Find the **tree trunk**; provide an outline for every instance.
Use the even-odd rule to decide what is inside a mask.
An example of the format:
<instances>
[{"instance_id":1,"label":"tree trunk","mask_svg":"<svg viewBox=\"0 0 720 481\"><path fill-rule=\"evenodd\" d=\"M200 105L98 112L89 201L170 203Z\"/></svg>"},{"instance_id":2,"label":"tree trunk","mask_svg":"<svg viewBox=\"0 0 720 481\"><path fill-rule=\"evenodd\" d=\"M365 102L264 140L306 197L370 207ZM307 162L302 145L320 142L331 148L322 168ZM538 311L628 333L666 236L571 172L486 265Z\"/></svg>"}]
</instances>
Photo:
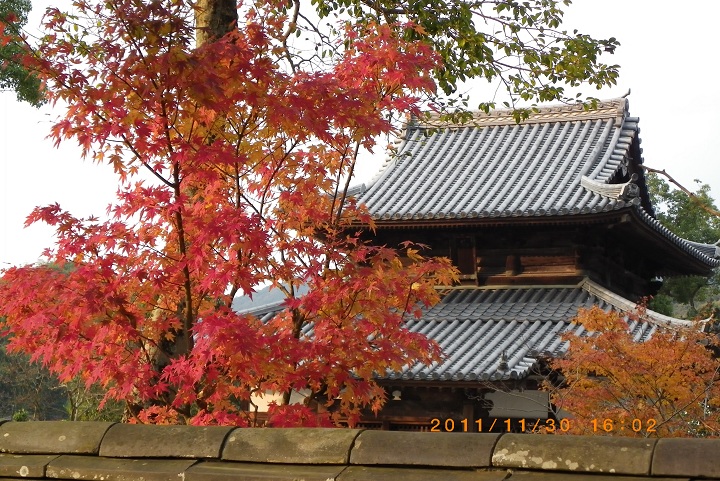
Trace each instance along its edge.
<instances>
[{"instance_id":1,"label":"tree trunk","mask_svg":"<svg viewBox=\"0 0 720 481\"><path fill-rule=\"evenodd\" d=\"M222 37L236 27L238 21L237 4L235 0L198 0L197 4L196 19L196 44L199 46L207 42L215 40Z\"/></svg>"},{"instance_id":2,"label":"tree trunk","mask_svg":"<svg viewBox=\"0 0 720 481\"><path fill-rule=\"evenodd\" d=\"M190 270L186 266L183 270L184 280L184 297L177 306L177 314L181 328L169 331L170 336L160 339L158 345L146 347L152 354L155 371L159 378L173 358L189 355L193 348L193 337L194 317L191 286L192 282ZM236 28L238 19L237 6L236 0L197 0L195 15L196 43L198 47L206 43L215 41ZM181 255L185 257L187 243L184 230L182 213L177 212L175 218L178 240L178 248ZM181 191L179 165L175 164L173 176L176 200L181 197ZM171 405L176 395L174 387L169 387L167 394L162 398L154 401L162 405ZM139 404L135 405L128 403L125 416L135 418L140 410L148 406ZM174 407L187 420L192 414L192 407L188 405ZM161 312L157 310L152 315L158 316Z\"/></svg>"}]
</instances>

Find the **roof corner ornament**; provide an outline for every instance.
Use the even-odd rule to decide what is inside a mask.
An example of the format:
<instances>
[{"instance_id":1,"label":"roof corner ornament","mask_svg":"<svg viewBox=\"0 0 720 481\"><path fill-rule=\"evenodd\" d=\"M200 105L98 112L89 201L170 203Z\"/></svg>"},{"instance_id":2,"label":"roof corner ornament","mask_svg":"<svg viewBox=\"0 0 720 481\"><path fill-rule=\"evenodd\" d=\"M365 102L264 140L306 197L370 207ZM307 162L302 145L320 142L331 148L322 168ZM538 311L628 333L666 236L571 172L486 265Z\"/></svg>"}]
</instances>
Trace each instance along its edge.
<instances>
[{"instance_id":1,"label":"roof corner ornament","mask_svg":"<svg viewBox=\"0 0 720 481\"><path fill-rule=\"evenodd\" d=\"M621 162L620 166L622 173L623 176L627 175L628 173L629 164L630 162L626 155L624 156Z\"/></svg>"},{"instance_id":2,"label":"roof corner ornament","mask_svg":"<svg viewBox=\"0 0 720 481\"><path fill-rule=\"evenodd\" d=\"M714 243L710 243L708 244L691 241L688 239L682 239L686 242L692 247L707 256L713 259L720 259L720 240Z\"/></svg>"},{"instance_id":3,"label":"roof corner ornament","mask_svg":"<svg viewBox=\"0 0 720 481\"><path fill-rule=\"evenodd\" d=\"M638 178L637 174L633 173L627 183L621 184L623 187L622 191L620 194L620 199L626 201L640 197L640 190L639 186L635 183Z\"/></svg>"},{"instance_id":4,"label":"roof corner ornament","mask_svg":"<svg viewBox=\"0 0 720 481\"><path fill-rule=\"evenodd\" d=\"M507 355L507 353L504 349L501 354L500 362L499 362L497 370L500 371L505 372L509 370L509 365Z\"/></svg>"},{"instance_id":5,"label":"roof corner ornament","mask_svg":"<svg viewBox=\"0 0 720 481\"><path fill-rule=\"evenodd\" d=\"M628 201L639 197L640 193L640 189L635 182L637 179L637 174L632 174L628 182L616 184L608 184L591 179L588 177L583 175L581 179L581 184L585 189L589 191L610 199Z\"/></svg>"}]
</instances>

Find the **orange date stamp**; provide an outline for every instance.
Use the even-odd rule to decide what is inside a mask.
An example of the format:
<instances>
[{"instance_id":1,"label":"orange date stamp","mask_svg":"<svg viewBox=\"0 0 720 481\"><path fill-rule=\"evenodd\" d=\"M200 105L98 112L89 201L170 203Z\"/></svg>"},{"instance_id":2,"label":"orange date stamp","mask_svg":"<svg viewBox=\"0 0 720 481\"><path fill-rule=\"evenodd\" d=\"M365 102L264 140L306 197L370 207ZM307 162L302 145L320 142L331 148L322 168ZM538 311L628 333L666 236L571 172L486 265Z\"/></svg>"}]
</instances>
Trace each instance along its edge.
<instances>
[{"instance_id":1,"label":"orange date stamp","mask_svg":"<svg viewBox=\"0 0 720 481\"><path fill-rule=\"evenodd\" d=\"M501 432L530 433L568 433L578 421L570 418L554 419L540 419L506 418L468 420L467 418L460 419L446 418L448 419L432 418L430 422L430 432L462 432L497 433ZM656 433L657 421L651 418L645 420L636 418L615 420L607 419L591 419L589 426L593 432L617 433L621 434L625 432L644 433Z\"/></svg>"},{"instance_id":2,"label":"orange date stamp","mask_svg":"<svg viewBox=\"0 0 720 481\"><path fill-rule=\"evenodd\" d=\"M607 418L603 419L594 419L590 421L594 432L619 433L627 432L642 433L655 433L658 424L656 420L652 418L649 418L645 420L637 418L629 419L622 418L617 420Z\"/></svg>"}]
</instances>

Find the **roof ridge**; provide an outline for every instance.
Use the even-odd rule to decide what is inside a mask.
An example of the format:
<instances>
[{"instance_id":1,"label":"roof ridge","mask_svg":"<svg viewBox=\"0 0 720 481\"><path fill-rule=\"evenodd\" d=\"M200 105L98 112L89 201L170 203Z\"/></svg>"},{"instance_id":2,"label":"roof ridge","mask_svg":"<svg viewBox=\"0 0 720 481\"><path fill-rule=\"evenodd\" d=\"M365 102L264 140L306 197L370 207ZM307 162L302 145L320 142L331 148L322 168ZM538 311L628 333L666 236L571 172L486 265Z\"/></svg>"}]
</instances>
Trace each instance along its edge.
<instances>
[{"instance_id":1,"label":"roof ridge","mask_svg":"<svg viewBox=\"0 0 720 481\"><path fill-rule=\"evenodd\" d=\"M477 127L513 125L523 125L565 121L594 120L614 118L617 124L620 125L628 112L628 103L626 98L617 98L598 102L595 108L587 108L583 103L573 104L559 104L536 107L537 111L531 112L528 118L518 123L513 113L518 109L503 109L493 110L489 112L479 111L472 112L472 119L462 123L446 121L442 120L443 113L430 113L426 119L412 119L408 127L414 126L436 128L454 128L465 127L473 125Z\"/></svg>"}]
</instances>

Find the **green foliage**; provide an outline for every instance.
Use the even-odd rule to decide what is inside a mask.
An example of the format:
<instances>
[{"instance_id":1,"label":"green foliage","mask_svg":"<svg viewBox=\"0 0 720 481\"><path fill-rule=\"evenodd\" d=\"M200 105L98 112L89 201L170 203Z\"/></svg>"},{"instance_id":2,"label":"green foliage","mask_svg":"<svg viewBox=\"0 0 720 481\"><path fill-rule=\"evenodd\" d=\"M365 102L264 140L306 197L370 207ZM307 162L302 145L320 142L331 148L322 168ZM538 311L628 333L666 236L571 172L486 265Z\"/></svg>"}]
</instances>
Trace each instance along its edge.
<instances>
[{"instance_id":1,"label":"green foliage","mask_svg":"<svg viewBox=\"0 0 720 481\"><path fill-rule=\"evenodd\" d=\"M26 50L24 42L18 36L19 31L27 22L27 16L31 8L30 0L0 0L0 24L6 24L5 34L13 38L4 46L0 41L0 89L10 89L15 90L18 100L27 102L34 106L38 106L45 102L39 79L25 68L18 57Z\"/></svg>"},{"instance_id":2,"label":"green foliage","mask_svg":"<svg viewBox=\"0 0 720 481\"><path fill-rule=\"evenodd\" d=\"M56 378L40 365L29 363L29 357L25 355L7 353L4 342L0 340L0 418L14 418L19 413L23 412L29 417L36 420L55 419L62 419L64 415L65 391Z\"/></svg>"},{"instance_id":3,"label":"green foliage","mask_svg":"<svg viewBox=\"0 0 720 481\"><path fill-rule=\"evenodd\" d=\"M67 391L67 402L65 406L67 419L73 421L107 421L118 422L122 421L124 412L124 404L114 400L108 400L102 403L107 391L97 384L88 387L82 380L77 378L63 385Z\"/></svg>"},{"instance_id":4,"label":"green foliage","mask_svg":"<svg viewBox=\"0 0 720 481\"><path fill-rule=\"evenodd\" d=\"M30 416L28 412L23 408L21 408L21 409L12 414L12 420L16 422L23 422L28 421L30 420Z\"/></svg>"},{"instance_id":5,"label":"green foliage","mask_svg":"<svg viewBox=\"0 0 720 481\"><path fill-rule=\"evenodd\" d=\"M659 293L648 303L648 307L653 310L659 313L669 316L674 316L673 298L666 294Z\"/></svg>"},{"instance_id":6,"label":"green foliage","mask_svg":"<svg viewBox=\"0 0 720 481\"><path fill-rule=\"evenodd\" d=\"M672 189L669 184L655 174L648 174L647 179L648 187L653 205L655 206L657 219L670 230L679 236L696 242L709 243L717 242L720 238L720 218L705 209L717 210L714 199L710 196L711 187L707 184L703 184L698 180L694 181L699 185L692 198L680 190Z\"/></svg>"},{"instance_id":7,"label":"green foliage","mask_svg":"<svg viewBox=\"0 0 720 481\"><path fill-rule=\"evenodd\" d=\"M6 342L0 340L0 419L11 418L16 421L35 420L51 420L65 419L73 421L121 421L123 414L123 404L111 401L101 405L106 390L97 385L87 387L84 382L76 379L64 384L60 383L56 376L40 365L31 362L27 355L8 353L5 348Z\"/></svg>"},{"instance_id":8,"label":"green foliage","mask_svg":"<svg viewBox=\"0 0 720 481\"><path fill-rule=\"evenodd\" d=\"M392 24L413 23L417 28L407 30L405 34L409 40L425 40L442 56L443 64L435 72L435 80L447 96L457 91L459 82L479 78L502 83L510 95L513 106L517 100L539 102L576 100L566 90L566 86L575 87L585 83L601 88L616 83L620 66L605 64L599 59L604 52L613 52L619 43L614 37L598 40L577 31L570 32L561 29L564 5L571 4L569 0L550 0L479 2L464 0L421 0L405 3L392 0L312 0L321 18L346 14L362 21L376 21ZM492 101L480 104L479 108L486 111L496 106ZM518 110L518 117L526 117L531 110Z\"/></svg>"},{"instance_id":9,"label":"green foliage","mask_svg":"<svg viewBox=\"0 0 720 481\"><path fill-rule=\"evenodd\" d=\"M697 180L698 187L693 198L680 190L673 189L661 178L654 174L649 174L646 179L651 200L656 209L656 217L664 226L682 238L701 243L714 243L720 240L720 219L711 211L717 211L715 201L710 194L710 186ZM716 271L709 279L698 276L688 276L665 279L660 295L664 295L678 303L687 306L687 317L696 317L704 305L720 293L720 274ZM658 301L659 296L648 306L657 311L660 301L667 308L667 300Z\"/></svg>"}]
</instances>

